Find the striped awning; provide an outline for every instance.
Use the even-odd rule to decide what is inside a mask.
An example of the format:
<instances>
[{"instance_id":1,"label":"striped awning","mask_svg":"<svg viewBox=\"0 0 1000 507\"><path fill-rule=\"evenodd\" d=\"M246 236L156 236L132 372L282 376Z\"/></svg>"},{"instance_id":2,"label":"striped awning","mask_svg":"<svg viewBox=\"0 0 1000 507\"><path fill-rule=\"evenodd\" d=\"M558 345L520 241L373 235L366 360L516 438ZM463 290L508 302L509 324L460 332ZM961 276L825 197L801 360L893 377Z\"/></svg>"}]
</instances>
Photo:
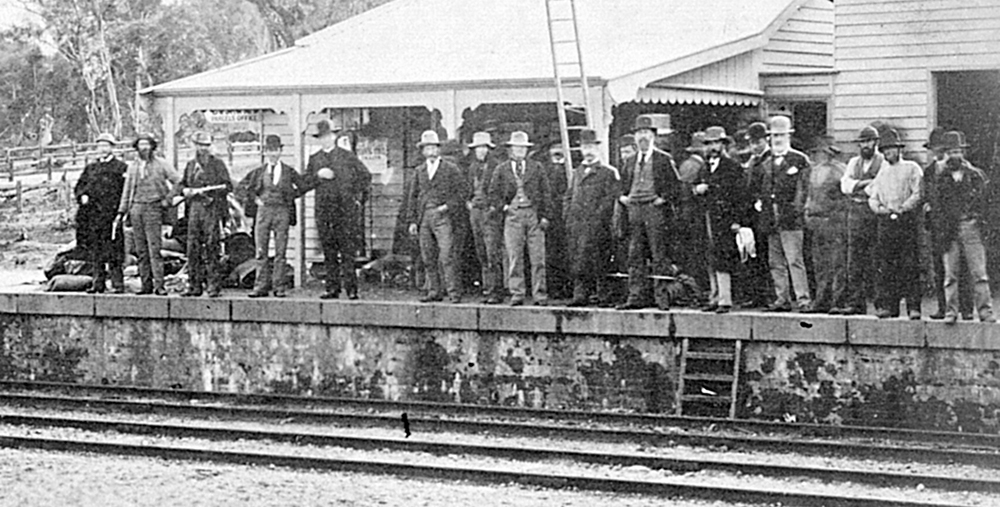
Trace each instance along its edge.
<instances>
[{"instance_id":1,"label":"striped awning","mask_svg":"<svg viewBox=\"0 0 1000 507\"><path fill-rule=\"evenodd\" d=\"M743 90L709 87L693 85L658 85L654 87L644 87L639 89L636 98L636 102L671 104L698 104L728 106L755 106L759 104L764 94L762 91L752 90Z\"/></svg>"}]
</instances>

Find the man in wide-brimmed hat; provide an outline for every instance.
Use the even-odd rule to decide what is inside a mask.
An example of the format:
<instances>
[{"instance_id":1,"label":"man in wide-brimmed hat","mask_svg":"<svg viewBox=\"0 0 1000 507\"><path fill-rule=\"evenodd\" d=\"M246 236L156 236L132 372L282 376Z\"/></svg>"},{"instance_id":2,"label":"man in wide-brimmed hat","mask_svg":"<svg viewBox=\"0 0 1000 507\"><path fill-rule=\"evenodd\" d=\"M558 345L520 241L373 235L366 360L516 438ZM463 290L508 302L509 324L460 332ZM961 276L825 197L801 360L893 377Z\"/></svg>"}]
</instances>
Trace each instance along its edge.
<instances>
[{"instance_id":1,"label":"man in wide-brimmed hat","mask_svg":"<svg viewBox=\"0 0 1000 507\"><path fill-rule=\"evenodd\" d=\"M232 190L232 181L225 163L211 153L212 137L208 132L198 131L191 137L196 149L195 157L187 163L177 190L185 197L185 213L187 225L188 286L182 297L199 297L206 287L209 298L221 296L221 226L228 216L229 207L227 197Z\"/></svg>"},{"instance_id":2,"label":"man in wide-brimmed hat","mask_svg":"<svg viewBox=\"0 0 1000 507\"><path fill-rule=\"evenodd\" d=\"M545 306L548 302L545 238L552 204L547 172L539 162L526 159L528 149L535 144L530 142L526 132L514 131L506 143L510 159L496 167L489 194L492 205L504 213L504 235L507 258L506 286L511 294L510 305L517 306L524 304L527 293L524 271L524 250L527 245L531 265L532 297L534 305Z\"/></svg>"},{"instance_id":3,"label":"man in wide-brimmed hat","mask_svg":"<svg viewBox=\"0 0 1000 507\"><path fill-rule=\"evenodd\" d=\"M254 216L254 234L257 266L254 290L248 296L253 298L266 297L272 289L275 297L284 297L288 288L285 281L286 255L289 228L297 224L295 199L301 195L304 189L304 182L297 171L280 160L283 147L281 136L271 134L266 137L263 148L265 163L250 172L239 185L241 197L247 216ZM268 261L270 239L273 234L275 255L272 263Z\"/></svg>"},{"instance_id":4,"label":"man in wide-brimmed hat","mask_svg":"<svg viewBox=\"0 0 1000 507\"><path fill-rule=\"evenodd\" d=\"M933 262L934 276L934 289L938 307L937 311L929 316L934 320L940 320L945 317L947 305L944 289L945 271L943 260L943 254L950 247L950 242L942 241L934 224L936 211L931 203L937 201L936 176L944 171L947 158L944 141L946 130L938 125L930 132L928 141L923 145L928 151L929 162L925 165L923 181L924 187L924 195L925 227L929 235L928 241ZM970 284L960 276L958 281L959 307L963 320L971 320L973 316L973 296ZM967 268L964 258L960 258L960 272L966 272Z\"/></svg>"},{"instance_id":5,"label":"man in wide-brimmed hat","mask_svg":"<svg viewBox=\"0 0 1000 507\"><path fill-rule=\"evenodd\" d=\"M770 154L752 168L749 186L749 191L755 213L756 233L767 238L769 264L775 298L766 311L806 310L810 307L811 301L804 259L804 206L807 194L810 165L808 157L803 153L790 147L790 136L794 131L789 117L780 115L771 118L767 134L770 140Z\"/></svg>"},{"instance_id":6,"label":"man in wide-brimmed hat","mask_svg":"<svg viewBox=\"0 0 1000 507\"><path fill-rule=\"evenodd\" d=\"M179 184L181 178L180 174L164 160L155 155L157 144L156 138L150 133L139 134L132 146L137 152L138 158L129 164L115 222L122 223L127 220L132 228L141 285L140 294L167 295L164 285L164 266L161 253L163 216L164 210L170 207L171 186Z\"/></svg>"},{"instance_id":7,"label":"man in wide-brimmed hat","mask_svg":"<svg viewBox=\"0 0 1000 507\"><path fill-rule=\"evenodd\" d=\"M425 162L418 167L406 201L410 207L407 213L410 234L418 234L422 260L426 271L428 292L421 298L422 302L443 301L445 289L451 303L461 303L455 260L456 254L454 242L454 212L464 205L467 194L467 185L459 168L448 160L441 157L441 142L437 133L432 130L424 131L418 146L425 158ZM443 270L444 288L440 270Z\"/></svg>"},{"instance_id":8,"label":"man in wide-brimmed hat","mask_svg":"<svg viewBox=\"0 0 1000 507\"><path fill-rule=\"evenodd\" d=\"M666 278L671 272L671 250L675 228L676 212L680 199L682 186L672 157L655 146L656 135L663 129L669 130L669 115L665 121L651 115L640 115L636 119L632 130L638 145L638 154L624 162L622 169L621 194L617 200L627 208L629 220L629 288L628 299L617 308L624 310L639 309L655 304L660 310L669 310L670 302ZM654 302L647 299L650 274L657 277L653 283ZM647 261L652 265L652 274L647 267Z\"/></svg>"},{"instance_id":9,"label":"man in wide-brimmed hat","mask_svg":"<svg viewBox=\"0 0 1000 507\"><path fill-rule=\"evenodd\" d=\"M921 208L921 193L923 171L917 163L902 158L903 143L895 129L886 128L880 136L879 147L885 158L885 164L865 190L869 197L869 206L876 216L877 224L877 239L876 254L878 265L876 309L878 318L889 318L898 317L900 313L900 300L905 298L909 319L920 320L921 313L922 292L920 282L918 227Z\"/></svg>"},{"instance_id":10,"label":"man in wide-brimmed hat","mask_svg":"<svg viewBox=\"0 0 1000 507\"><path fill-rule=\"evenodd\" d=\"M943 244L942 255L945 273L944 287L946 303L945 322L951 325L957 321L960 308L958 284L963 272L960 263L961 258L965 259L973 286L975 308L981 322L995 322L987 272L986 258L982 235L982 220L986 211L987 179L984 172L970 164L964 157L968 145L962 131L948 131L942 137L942 147L947 155L943 170L935 175L936 195L931 203L933 226L937 240Z\"/></svg>"},{"instance_id":11,"label":"man in wide-brimmed hat","mask_svg":"<svg viewBox=\"0 0 1000 507\"><path fill-rule=\"evenodd\" d=\"M820 136L814 139L808 151L812 164L809 180L809 188L805 206L805 221L807 229L811 232L813 264L816 286L811 313L828 312L834 308L841 308L847 305L847 217L849 200L839 189L846 166L836 158L841 153L832 136Z\"/></svg>"},{"instance_id":12,"label":"man in wide-brimmed hat","mask_svg":"<svg viewBox=\"0 0 1000 507\"><path fill-rule=\"evenodd\" d=\"M876 276L874 251L877 225L876 217L868 205L868 196L865 190L881 169L885 162L883 154L878 151L879 133L874 126L865 126L854 140L859 148L859 154L849 160L841 181L841 190L851 201L848 208L848 277L847 286L848 294L846 306L832 308L830 314L866 314L868 301L876 295L874 281Z\"/></svg>"},{"instance_id":13,"label":"man in wide-brimmed hat","mask_svg":"<svg viewBox=\"0 0 1000 507\"><path fill-rule=\"evenodd\" d=\"M503 258L502 217L496 208L491 206L487 195L495 166L495 161L490 152L495 146L489 132L475 132L468 146L471 152L466 162L466 173L469 192L466 204L469 214L474 245L474 251L480 265L481 279L481 288L485 304L500 304L503 298Z\"/></svg>"},{"instance_id":14,"label":"man in wide-brimmed hat","mask_svg":"<svg viewBox=\"0 0 1000 507\"><path fill-rule=\"evenodd\" d=\"M571 269L573 284L573 295L569 306L590 306L591 295L596 294L599 302L605 302L610 295L606 275L609 271L612 254L612 239L611 222L614 204L619 195L617 174L600 161L600 142L594 130L586 129L580 131L580 146L584 157L580 166L575 168L566 201L566 219L570 242Z\"/></svg>"},{"instance_id":15,"label":"man in wide-brimmed hat","mask_svg":"<svg viewBox=\"0 0 1000 507\"><path fill-rule=\"evenodd\" d=\"M364 206L370 195L371 175L364 163L352 152L339 146L337 132L328 119L322 119L316 125L313 136L320 141L321 148L310 156L303 178L306 190L315 189L315 221L320 242L323 250L325 274L324 278L325 290L320 299L337 299L343 286L349 299L358 299L358 286L355 268L355 259L362 247Z\"/></svg>"},{"instance_id":16,"label":"man in wide-brimmed hat","mask_svg":"<svg viewBox=\"0 0 1000 507\"><path fill-rule=\"evenodd\" d=\"M710 302L702 309L719 313L729 313L733 304L732 298L731 275L740 263L740 255L736 245L736 235L747 222L747 202L744 173L740 165L725 154L725 146L732 142L722 126L712 126L705 130L706 163L691 190L704 218L703 222L708 245L708 267L711 290Z\"/></svg>"},{"instance_id":17,"label":"man in wide-brimmed hat","mask_svg":"<svg viewBox=\"0 0 1000 507\"><path fill-rule=\"evenodd\" d=\"M77 246L83 247L94 270L94 280L87 293L103 293L106 289L106 281L109 270L113 293L121 293L125 290L122 266L124 258L124 235L115 219L120 201L128 166L114 155L115 139L112 134L102 133L96 141L98 155L96 160L85 167L74 189L79 207L76 218L77 230Z\"/></svg>"}]
</instances>

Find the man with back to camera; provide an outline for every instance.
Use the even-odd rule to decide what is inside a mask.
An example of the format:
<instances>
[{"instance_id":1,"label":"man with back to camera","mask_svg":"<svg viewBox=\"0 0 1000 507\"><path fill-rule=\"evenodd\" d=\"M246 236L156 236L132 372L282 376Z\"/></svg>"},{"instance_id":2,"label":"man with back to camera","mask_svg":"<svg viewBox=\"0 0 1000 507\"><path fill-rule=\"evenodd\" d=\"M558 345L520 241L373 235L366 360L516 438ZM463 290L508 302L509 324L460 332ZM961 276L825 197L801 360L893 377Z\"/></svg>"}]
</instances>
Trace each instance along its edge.
<instances>
[{"instance_id":1,"label":"man with back to camera","mask_svg":"<svg viewBox=\"0 0 1000 507\"><path fill-rule=\"evenodd\" d=\"M809 152L813 165L809 177L809 191L805 206L806 225L812 236L812 253L815 269L816 289L811 307L807 309L807 313L822 313L846 305L847 223L848 199L840 190L840 182L846 169L845 165L836 158L840 152L832 136L820 136L814 140Z\"/></svg>"},{"instance_id":2,"label":"man with back to camera","mask_svg":"<svg viewBox=\"0 0 1000 507\"><path fill-rule=\"evenodd\" d=\"M124 292L124 281L122 267L124 259L124 234L115 218L121 198L128 166L114 155L113 150L116 140L112 134L102 133L96 140L98 159L85 167L74 189L79 206L77 215L78 245L86 248L88 258L94 270L93 284L86 292L91 293L104 293L109 271L112 285L112 293L119 294Z\"/></svg>"},{"instance_id":3,"label":"man with back to camera","mask_svg":"<svg viewBox=\"0 0 1000 507\"><path fill-rule=\"evenodd\" d=\"M548 202L552 203L548 210L549 227L545 230L546 246L546 282L549 297L555 299L568 299L572 297L573 285L571 261L571 255L568 249L568 231L562 205L569 184L565 164L565 154L561 142L557 141L548 148L548 162L544 164L550 192Z\"/></svg>"},{"instance_id":4,"label":"man with back to camera","mask_svg":"<svg viewBox=\"0 0 1000 507\"><path fill-rule=\"evenodd\" d=\"M523 306L527 293L524 271L524 250L527 245L531 265L532 299L534 305L545 306L548 302L545 241L546 231L549 226L550 193L547 173L540 163L526 158L528 149L535 144L530 142L526 132L514 131L507 142L509 159L496 167L489 194L493 205L504 212L504 237L508 263L506 276L507 286L511 295L510 306Z\"/></svg>"},{"instance_id":5,"label":"man with back to camera","mask_svg":"<svg viewBox=\"0 0 1000 507\"><path fill-rule=\"evenodd\" d=\"M641 309L650 306L644 295L650 272L647 266L647 261L651 264L653 276L666 277L671 273L670 242L675 217L673 211L679 203L681 186L672 157L654 146L658 128L651 115L641 115L636 118L633 131L638 147L637 154L626 161L622 169L621 194L617 200L628 210L629 234L629 292L627 301L617 308L623 310ZM653 284L655 304L661 310L669 310L670 300L666 279L656 279Z\"/></svg>"},{"instance_id":6,"label":"man with back to camera","mask_svg":"<svg viewBox=\"0 0 1000 507\"><path fill-rule=\"evenodd\" d=\"M447 292L451 303L456 304L461 302L455 259L453 225L453 215L450 211L462 206L468 192L466 183L458 167L451 162L441 157L439 136L434 130L427 130L421 135L420 148L425 160L415 171L415 175L407 201L410 207L407 214L410 235L418 235L422 259L425 266L427 293L421 298L420 302L435 302L444 300L441 271L443 270L444 288Z\"/></svg>"},{"instance_id":7,"label":"man with back to camera","mask_svg":"<svg viewBox=\"0 0 1000 507\"><path fill-rule=\"evenodd\" d=\"M138 158L129 165L115 223L121 223L127 219L133 230L133 239L135 246L141 283L139 294L168 295L164 285L164 266L161 252L163 216L164 209L170 206L171 185L178 185L182 177L168 163L155 155L157 141L152 134L144 133L139 135L133 143L133 147L137 152Z\"/></svg>"},{"instance_id":8,"label":"man with back to camera","mask_svg":"<svg viewBox=\"0 0 1000 507\"><path fill-rule=\"evenodd\" d=\"M874 250L877 226L877 220L868 203L866 188L874 179L885 162L883 154L877 150L879 142L879 133L873 126L867 126L861 130L855 141L858 145L860 154L850 159L841 182L841 191L850 198L851 202L848 208L847 227L848 232L847 287L847 306L831 309L830 314L866 314L868 301L874 296L875 264Z\"/></svg>"},{"instance_id":9,"label":"man with back to camera","mask_svg":"<svg viewBox=\"0 0 1000 507\"><path fill-rule=\"evenodd\" d=\"M877 274L876 309L878 318L893 318L899 316L901 299L906 299L909 320L919 320L921 316L922 290L921 292L918 247L918 221L920 209L923 170L916 163L902 158L903 143L894 129L889 128L884 131L879 140L879 148L885 159L885 164L865 190L869 197L869 207L876 216L876 256Z\"/></svg>"},{"instance_id":10,"label":"man with back to camera","mask_svg":"<svg viewBox=\"0 0 1000 507\"><path fill-rule=\"evenodd\" d=\"M364 204L370 195L371 175L367 168L354 153L338 145L338 137L329 120L324 119L317 122L315 136L321 143L321 148L310 156L303 178L306 191L315 189L315 221L324 256L325 278L325 290L320 299L337 299L343 286L349 299L358 299L358 285L354 264L359 244Z\"/></svg>"},{"instance_id":11,"label":"man with back to camera","mask_svg":"<svg viewBox=\"0 0 1000 507\"><path fill-rule=\"evenodd\" d=\"M992 323L996 321L993 313L982 233L982 219L985 211L988 180L983 171L975 167L964 158L965 150L968 146L962 131L951 131L944 134L942 142L946 157L943 170L935 175L936 197L932 203L934 226L938 233L938 238L945 246L942 253L945 272L946 315L945 324L953 324L957 321L959 312L959 279L961 275L960 257L964 257L973 283L975 306L981 322Z\"/></svg>"},{"instance_id":12,"label":"man with back to camera","mask_svg":"<svg viewBox=\"0 0 1000 507\"><path fill-rule=\"evenodd\" d=\"M767 237L769 264L775 299L766 311L778 312L807 310L811 304L803 251L804 235L804 206L808 190L807 186L810 166L807 156L790 146L790 136L793 131L790 118L781 115L771 118L768 133L770 140L770 156L754 166L750 179L749 190L756 214L758 231Z\"/></svg>"},{"instance_id":13,"label":"man with back to camera","mask_svg":"<svg viewBox=\"0 0 1000 507\"><path fill-rule=\"evenodd\" d=\"M213 298L221 296L221 273L220 269L221 233L222 224L229 214L227 196L232 190L232 182L224 162L211 153L212 135L205 131L198 131L191 137L196 149L195 157L186 166L176 190L185 197L187 225L188 287L182 297L199 297L207 285L207 296Z\"/></svg>"},{"instance_id":14,"label":"man with back to camera","mask_svg":"<svg viewBox=\"0 0 1000 507\"><path fill-rule=\"evenodd\" d=\"M614 171L600 160L600 142L595 131L588 129L580 131L580 145L584 158L580 166L574 170L573 178L565 196L565 215L569 232L573 282L573 297L568 306L575 307L589 306L591 294L596 293L600 303L604 303L610 295L606 276L609 270L612 253L612 239L611 222L614 204L620 192L617 188L619 182Z\"/></svg>"},{"instance_id":15,"label":"man with back to camera","mask_svg":"<svg viewBox=\"0 0 1000 507\"><path fill-rule=\"evenodd\" d=\"M249 194L245 200L248 204L246 208L249 216L251 210L255 210L254 234L256 251L257 271L254 290L248 296L252 298L266 297L271 289L275 297L285 297L287 288L285 282L286 255L289 228L297 224L297 211L295 199L300 196L304 186L301 176L294 168L280 161L283 146L280 137L276 135L267 135L264 146L265 163L248 174L246 189ZM268 261L269 245L272 234L274 238L275 256L272 267Z\"/></svg>"}]
</instances>

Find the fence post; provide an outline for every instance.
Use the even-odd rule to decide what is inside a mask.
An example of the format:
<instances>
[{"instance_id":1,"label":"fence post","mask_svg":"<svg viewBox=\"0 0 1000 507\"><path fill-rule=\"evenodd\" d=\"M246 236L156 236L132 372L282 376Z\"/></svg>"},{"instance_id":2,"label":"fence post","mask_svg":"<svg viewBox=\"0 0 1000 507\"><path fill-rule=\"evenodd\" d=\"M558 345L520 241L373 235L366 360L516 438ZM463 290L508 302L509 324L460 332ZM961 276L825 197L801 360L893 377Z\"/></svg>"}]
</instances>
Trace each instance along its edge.
<instances>
[{"instance_id":1,"label":"fence post","mask_svg":"<svg viewBox=\"0 0 1000 507\"><path fill-rule=\"evenodd\" d=\"M14 164L13 159L11 155L11 149L5 149L6 162L7 168L9 172L9 181L14 181Z\"/></svg>"},{"instance_id":2,"label":"fence post","mask_svg":"<svg viewBox=\"0 0 1000 507\"><path fill-rule=\"evenodd\" d=\"M16 183L16 205L17 213L21 214L23 210L23 194L22 183L19 179Z\"/></svg>"}]
</instances>

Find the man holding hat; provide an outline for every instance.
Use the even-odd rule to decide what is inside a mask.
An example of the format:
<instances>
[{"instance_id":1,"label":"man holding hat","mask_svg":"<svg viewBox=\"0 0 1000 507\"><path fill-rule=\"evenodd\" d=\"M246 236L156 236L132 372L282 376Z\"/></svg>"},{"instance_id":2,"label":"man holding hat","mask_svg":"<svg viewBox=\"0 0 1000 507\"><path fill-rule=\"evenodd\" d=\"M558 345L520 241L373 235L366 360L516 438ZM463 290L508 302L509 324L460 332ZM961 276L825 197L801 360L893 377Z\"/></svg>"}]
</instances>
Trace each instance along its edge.
<instances>
[{"instance_id":1,"label":"man holding hat","mask_svg":"<svg viewBox=\"0 0 1000 507\"><path fill-rule=\"evenodd\" d=\"M228 216L228 195L232 190L232 182L224 162L211 153L212 137L208 132L200 131L191 136L196 149L195 158L188 162L177 190L185 197L187 225L188 288L181 296L188 297L200 296L206 284L209 298L221 296L221 273L220 269L221 231L222 224Z\"/></svg>"},{"instance_id":2,"label":"man holding hat","mask_svg":"<svg viewBox=\"0 0 1000 507\"><path fill-rule=\"evenodd\" d=\"M503 301L503 241L501 234L501 216L495 207L490 206L487 194L494 170L494 161L490 153L495 146L488 132L476 132L468 146L473 152L467 163L467 177L468 187L471 191L466 203L469 212L475 251L481 270L481 288L487 304L498 304Z\"/></svg>"},{"instance_id":3,"label":"man holding hat","mask_svg":"<svg viewBox=\"0 0 1000 507\"><path fill-rule=\"evenodd\" d=\"M809 188L805 206L805 222L812 235L812 251L816 290L812 305L807 311L811 313L828 312L834 308L842 308L847 305L847 217L849 201L840 190L840 181L846 169L845 165L836 158L841 153L832 136L820 136L814 140L809 152L813 164L809 177Z\"/></svg>"},{"instance_id":4,"label":"man holding hat","mask_svg":"<svg viewBox=\"0 0 1000 507\"><path fill-rule=\"evenodd\" d=\"M711 289L711 300L704 310L727 314L732 308L731 274L739 266L740 256L736 243L736 235L746 220L748 206L745 188L745 178L741 165L724 154L724 148L731 140L722 126L712 126L705 130L706 164L691 190L702 211L706 236L708 240L709 274Z\"/></svg>"},{"instance_id":5,"label":"man holding hat","mask_svg":"<svg viewBox=\"0 0 1000 507\"><path fill-rule=\"evenodd\" d=\"M646 300L649 272L647 262L651 262L653 275L657 277L667 277L671 274L670 244L674 230L675 210L680 203L681 185L672 157L655 146L656 134L664 128L653 115L641 115L636 118L633 131L638 147L637 155L626 161L622 169L621 194L617 200L628 209L629 231L629 292L627 301L617 308L623 310L639 309L649 306L650 302ZM657 278L653 284L655 303L660 310L669 310L670 300L666 278Z\"/></svg>"},{"instance_id":6,"label":"man holding hat","mask_svg":"<svg viewBox=\"0 0 1000 507\"><path fill-rule=\"evenodd\" d=\"M179 184L181 177L176 170L162 159L155 156L157 142L153 134L143 133L132 144L138 155L137 160L129 164L113 230L126 219L132 228L141 284L140 294L167 295L164 285L164 267L161 252L163 215L164 209L170 207L171 186Z\"/></svg>"},{"instance_id":7,"label":"man holding hat","mask_svg":"<svg viewBox=\"0 0 1000 507\"><path fill-rule=\"evenodd\" d=\"M762 229L764 220L754 220L746 226L753 230L755 237L755 249L758 256L746 258L738 272L736 291L745 307L768 307L775 301L775 295L767 252L769 247L768 233ZM767 124L759 121L750 124L744 131L743 135L749 156L743 165L748 187L756 183L755 175L765 174L771 163L771 145ZM754 200L754 192L749 190L751 200ZM751 216L759 214L753 209Z\"/></svg>"},{"instance_id":8,"label":"man holding hat","mask_svg":"<svg viewBox=\"0 0 1000 507\"><path fill-rule=\"evenodd\" d=\"M248 296L253 298L264 297L273 289L274 297L284 297L287 288L285 282L286 254L289 228L297 224L297 211L295 199L301 195L305 184L296 170L280 161L283 146L280 136L271 134L265 138L264 151L265 163L248 174L240 188L247 192L243 199L247 215L254 217L254 233L257 267L254 290ZM274 238L275 257L273 263L268 262L269 245L272 234Z\"/></svg>"},{"instance_id":9,"label":"man holding hat","mask_svg":"<svg viewBox=\"0 0 1000 507\"><path fill-rule=\"evenodd\" d=\"M841 180L841 192L851 200L848 210L848 254L847 307L830 309L832 314L864 314L867 310L867 302L874 295L875 261L874 253L877 222L875 215L869 207L866 189L880 171L885 161L883 154L877 150L879 139L879 132L872 126L867 126L861 130L856 140L860 153L849 160L844 175Z\"/></svg>"},{"instance_id":10,"label":"man holding hat","mask_svg":"<svg viewBox=\"0 0 1000 507\"><path fill-rule=\"evenodd\" d=\"M770 155L755 165L750 179L749 190L756 216L757 230L759 234L767 237L768 249L768 260L776 299L766 310L771 311L789 311L793 309L792 294L794 290L794 306L797 311L807 309L811 302L803 252L804 234L804 209L810 165L806 155L790 147L790 135L793 131L790 118L778 115L771 119L768 134L770 141Z\"/></svg>"},{"instance_id":11,"label":"man holding hat","mask_svg":"<svg viewBox=\"0 0 1000 507\"><path fill-rule=\"evenodd\" d=\"M944 286L946 302L945 323L953 324L958 320L959 306L959 279L962 274L960 267L960 257L965 259L973 285L975 304L981 322L995 322L987 272L985 251L982 238L982 220L986 207L986 188L988 181L984 172L970 164L963 156L967 146L964 133L957 131L951 131L944 134L942 142L946 157L943 170L935 175L935 187L937 191L931 206L934 211L932 217L937 238L945 247L943 251L943 261L945 272Z\"/></svg>"},{"instance_id":12,"label":"man holding hat","mask_svg":"<svg viewBox=\"0 0 1000 507\"><path fill-rule=\"evenodd\" d=\"M944 139L946 132L943 127L935 127L930 134L928 142L923 145L932 157L929 163L924 167L924 195L925 227L929 234L929 246L933 261L935 294L938 304L938 311L929 316L936 321L945 318L947 304L944 290L945 272L943 261L943 255L951 245L941 240L942 234L950 234L946 231L937 231L935 216L937 212L932 203L937 201L936 179L938 175L946 170L947 155L945 151ZM957 281L959 298L959 306L963 320L971 320L973 313L973 302L972 291L968 282L960 276ZM968 270L964 258L959 258L961 264L958 273L963 273Z\"/></svg>"},{"instance_id":13,"label":"man holding hat","mask_svg":"<svg viewBox=\"0 0 1000 507\"><path fill-rule=\"evenodd\" d=\"M104 293L109 269L113 294L125 292L122 265L124 258L124 235L115 219L121 197L128 166L114 155L113 151L116 141L112 134L102 133L97 139L98 159L85 167L74 189L79 208L76 218L77 228L77 245L86 249L89 261L94 271L93 285L88 289L87 293Z\"/></svg>"},{"instance_id":14,"label":"man holding hat","mask_svg":"<svg viewBox=\"0 0 1000 507\"><path fill-rule=\"evenodd\" d=\"M506 143L510 159L497 166L490 187L489 195L493 206L504 212L504 236L507 255L507 284L511 297L510 305L517 306L524 304L526 293L523 252L527 245L531 265L532 297L534 305L545 306L548 301L545 237L549 222L551 193L547 173L540 163L526 158L529 147L535 145L528 140L528 134L522 131L514 131Z\"/></svg>"},{"instance_id":15,"label":"man holding hat","mask_svg":"<svg viewBox=\"0 0 1000 507\"><path fill-rule=\"evenodd\" d=\"M611 295L607 289L606 275L609 269L612 253L612 244L611 222L614 204L620 193L617 188L619 183L617 176L611 168L601 162L599 140L595 131L587 129L580 131L580 145L584 158L580 167L574 170L573 179L566 194L566 218L571 244L570 250L572 262L573 296L569 306L588 306L594 290L603 303Z\"/></svg>"},{"instance_id":16,"label":"man holding hat","mask_svg":"<svg viewBox=\"0 0 1000 507\"><path fill-rule=\"evenodd\" d=\"M361 243L364 204L370 196L371 175L364 163L352 152L337 145L337 132L333 129L329 120L323 119L317 123L313 136L321 142L321 148L310 156L303 178L306 191L315 189L315 221L324 256L325 278L325 292L320 299L334 299L339 297L342 283L349 299L358 299L358 286L354 263Z\"/></svg>"},{"instance_id":17,"label":"man holding hat","mask_svg":"<svg viewBox=\"0 0 1000 507\"><path fill-rule=\"evenodd\" d=\"M880 137L879 145L886 163L865 190L869 197L869 205L877 220L877 237L878 267L876 308L878 318L899 317L900 300L905 298L910 320L920 320L921 314L922 292L921 288L918 249L919 218L923 170L914 162L902 159L902 149L905 145L895 130L888 127Z\"/></svg>"},{"instance_id":18,"label":"man holding hat","mask_svg":"<svg viewBox=\"0 0 1000 507\"><path fill-rule=\"evenodd\" d=\"M463 205L468 194L467 184L458 167L448 160L442 158L440 151L441 144L438 134L431 129L421 134L420 148L426 161L415 169L415 177L406 201L410 207L407 213L410 235L418 234L422 260L425 267L429 291L420 302L434 302L444 300L440 270L444 270L444 283L451 303L461 303L455 259L453 219L455 211Z\"/></svg>"}]
</instances>

